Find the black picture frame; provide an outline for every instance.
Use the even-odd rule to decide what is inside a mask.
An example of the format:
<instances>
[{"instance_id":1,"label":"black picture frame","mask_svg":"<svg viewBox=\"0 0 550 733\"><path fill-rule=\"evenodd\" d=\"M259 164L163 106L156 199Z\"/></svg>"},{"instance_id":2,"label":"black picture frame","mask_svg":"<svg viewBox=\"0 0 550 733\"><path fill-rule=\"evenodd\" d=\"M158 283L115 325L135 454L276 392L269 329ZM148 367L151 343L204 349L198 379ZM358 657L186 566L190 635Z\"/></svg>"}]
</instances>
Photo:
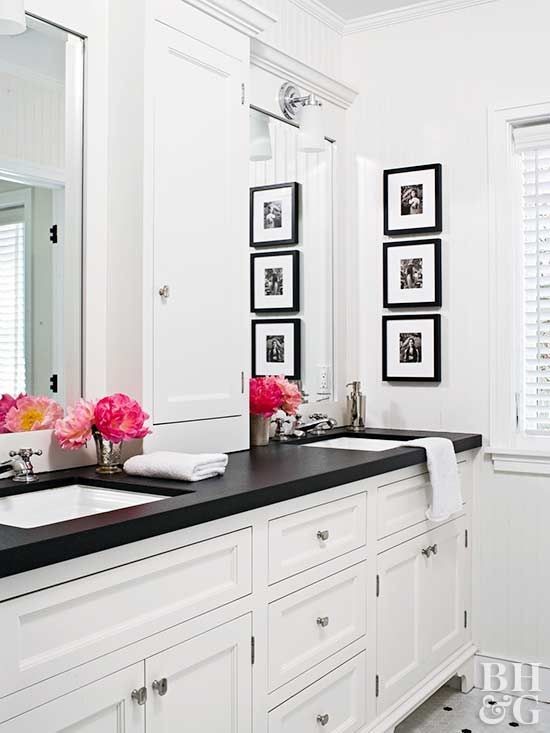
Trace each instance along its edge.
<instances>
[{"instance_id":1,"label":"black picture frame","mask_svg":"<svg viewBox=\"0 0 550 733\"><path fill-rule=\"evenodd\" d=\"M300 311L300 252L297 250L283 251L253 253L250 257L250 308L252 313L294 313ZM256 262L260 260L271 258L288 258L291 260L292 276L291 280L292 286L292 305L288 307L272 307L264 308L256 306L255 298L256 292Z\"/></svg>"},{"instance_id":2,"label":"black picture frame","mask_svg":"<svg viewBox=\"0 0 550 733\"><path fill-rule=\"evenodd\" d=\"M250 188L250 201L249 206L250 210L249 214L250 218L250 246L255 248L264 247L295 245L299 243L299 219L300 197L300 184L296 182L287 182L287 183L259 186ZM260 241L254 239L254 203L255 197L258 193L268 191L275 191L284 188L291 188L292 211L290 220L291 222L291 232L289 237L276 240Z\"/></svg>"},{"instance_id":3,"label":"black picture frame","mask_svg":"<svg viewBox=\"0 0 550 733\"><path fill-rule=\"evenodd\" d=\"M382 377L383 381L392 382L413 382L436 383L441 382L441 318L440 314L404 314L402 315L387 315L382 317ZM388 374L388 340L387 327L389 322L398 320L405 321L430 320L433 322L434 344L434 356L432 372L432 376L426 377L418 377L396 376Z\"/></svg>"},{"instance_id":4,"label":"black picture frame","mask_svg":"<svg viewBox=\"0 0 550 733\"><path fill-rule=\"evenodd\" d=\"M425 239L385 242L383 244L383 308L401 308L405 309L423 307L441 307L442 303L442 252L441 239L436 238L432 239ZM391 249L403 247L425 246L433 244L434 250L434 300L421 300L412 302L391 302L389 298L389 277L388 254Z\"/></svg>"},{"instance_id":5,"label":"black picture frame","mask_svg":"<svg viewBox=\"0 0 550 733\"><path fill-rule=\"evenodd\" d=\"M442 232L442 165L438 163L398 168L384 170L383 175L384 224L384 234L388 236L395 236L413 234L434 234ZM415 227L396 229L389 229L389 179L391 175L413 172L429 170L434 170L434 189L435 200L434 204L435 218L435 225L427 227Z\"/></svg>"},{"instance_id":6,"label":"black picture frame","mask_svg":"<svg viewBox=\"0 0 550 733\"><path fill-rule=\"evenodd\" d=\"M257 327L271 324L276 325L291 325L292 329L294 345L294 358L292 374L284 374L289 380L297 380L301 379L301 365L302 361L301 354L301 319L296 318L292 319L256 319L252 320L252 358L251 373L252 377L267 376L258 372L256 361Z\"/></svg>"}]
</instances>

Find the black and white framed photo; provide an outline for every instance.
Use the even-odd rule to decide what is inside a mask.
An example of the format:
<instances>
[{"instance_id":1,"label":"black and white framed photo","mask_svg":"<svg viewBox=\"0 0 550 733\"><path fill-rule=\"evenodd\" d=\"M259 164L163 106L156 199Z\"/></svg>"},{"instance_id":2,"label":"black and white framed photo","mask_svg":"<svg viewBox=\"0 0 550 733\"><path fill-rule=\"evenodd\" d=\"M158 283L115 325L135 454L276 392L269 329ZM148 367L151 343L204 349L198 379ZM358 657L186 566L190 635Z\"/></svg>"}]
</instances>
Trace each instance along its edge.
<instances>
[{"instance_id":1,"label":"black and white framed photo","mask_svg":"<svg viewBox=\"0 0 550 733\"><path fill-rule=\"evenodd\" d=\"M417 240L398 242L383 242L383 288L384 308L390 308L397 307L402 308L426 306L435 307L440 307L442 302L441 293L441 239Z\"/></svg>"},{"instance_id":2,"label":"black and white framed photo","mask_svg":"<svg viewBox=\"0 0 550 733\"><path fill-rule=\"evenodd\" d=\"M269 312L289 313L300 311L300 273L299 268L300 254L296 249L288 252L282 252L256 253L251 256L251 311L256 313Z\"/></svg>"},{"instance_id":3,"label":"black and white framed photo","mask_svg":"<svg viewBox=\"0 0 550 733\"><path fill-rule=\"evenodd\" d=\"M440 233L442 229L442 212L441 189L442 168L441 164L432 164L410 167L384 170L384 234L391 235L433 233Z\"/></svg>"},{"instance_id":4,"label":"black and white framed photo","mask_svg":"<svg viewBox=\"0 0 550 733\"><path fill-rule=\"evenodd\" d=\"M441 382L441 318L439 314L417 314L413 316L392 315L383 317L382 333L383 381Z\"/></svg>"},{"instance_id":5,"label":"black and white framed photo","mask_svg":"<svg viewBox=\"0 0 550 733\"><path fill-rule=\"evenodd\" d=\"M256 187L250 189L250 246L257 247L279 245L289 245L298 243L299 199L299 184L295 182Z\"/></svg>"},{"instance_id":6,"label":"black and white framed photo","mask_svg":"<svg viewBox=\"0 0 550 733\"><path fill-rule=\"evenodd\" d=\"M290 379L301 379L301 319L265 319L265 320L252 320L252 376L284 376Z\"/></svg>"}]
</instances>

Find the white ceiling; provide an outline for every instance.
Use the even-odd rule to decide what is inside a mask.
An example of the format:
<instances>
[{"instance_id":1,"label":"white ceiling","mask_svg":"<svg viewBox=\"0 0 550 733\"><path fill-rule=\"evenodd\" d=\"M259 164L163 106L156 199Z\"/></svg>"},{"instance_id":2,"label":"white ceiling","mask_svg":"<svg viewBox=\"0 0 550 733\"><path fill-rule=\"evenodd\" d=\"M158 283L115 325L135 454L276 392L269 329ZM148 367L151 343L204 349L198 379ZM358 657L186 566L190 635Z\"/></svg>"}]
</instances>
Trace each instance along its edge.
<instances>
[{"instance_id":1,"label":"white ceiling","mask_svg":"<svg viewBox=\"0 0 550 733\"><path fill-rule=\"evenodd\" d=\"M321 2L335 12L344 19L349 20L371 14L395 9L417 4L425 0L321 0Z\"/></svg>"}]
</instances>

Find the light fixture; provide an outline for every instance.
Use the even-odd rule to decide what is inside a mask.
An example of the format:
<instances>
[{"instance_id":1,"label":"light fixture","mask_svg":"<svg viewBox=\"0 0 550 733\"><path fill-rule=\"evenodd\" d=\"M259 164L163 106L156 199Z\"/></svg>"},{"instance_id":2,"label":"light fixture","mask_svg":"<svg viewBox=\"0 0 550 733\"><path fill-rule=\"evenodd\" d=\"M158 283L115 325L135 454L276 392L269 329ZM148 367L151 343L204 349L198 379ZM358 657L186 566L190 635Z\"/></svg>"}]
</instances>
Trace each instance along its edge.
<instances>
[{"instance_id":1,"label":"light fixture","mask_svg":"<svg viewBox=\"0 0 550 733\"><path fill-rule=\"evenodd\" d=\"M27 27L25 13L24 0L0 0L0 35L16 35L25 32Z\"/></svg>"},{"instance_id":2,"label":"light fixture","mask_svg":"<svg viewBox=\"0 0 550 733\"><path fill-rule=\"evenodd\" d=\"M273 156L272 149L269 125L269 118L265 115L255 110L251 110L250 115L250 160L255 162L271 160Z\"/></svg>"},{"instance_id":3,"label":"light fixture","mask_svg":"<svg viewBox=\"0 0 550 733\"><path fill-rule=\"evenodd\" d=\"M305 96L301 95L297 87L291 83L285 83L280 87L279 98L280 108L286 118L294 121L299 115L300 137L299 149L304 152L311 153L323 152L325 148L323 126L322 103L315 95L311 94Z\"/></svg>"}]
</instances>

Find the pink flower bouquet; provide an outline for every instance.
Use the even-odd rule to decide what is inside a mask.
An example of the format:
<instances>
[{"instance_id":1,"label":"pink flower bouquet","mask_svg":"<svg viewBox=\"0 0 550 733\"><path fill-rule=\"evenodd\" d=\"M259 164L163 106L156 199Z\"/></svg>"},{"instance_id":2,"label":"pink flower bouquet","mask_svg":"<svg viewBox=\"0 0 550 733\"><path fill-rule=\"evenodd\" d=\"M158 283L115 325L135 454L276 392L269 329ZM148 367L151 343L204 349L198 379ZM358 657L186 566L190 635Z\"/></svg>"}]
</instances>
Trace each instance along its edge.
<instances>
[{"instance_id":1,"label":"pink flower bouquet","mask_svg":"<svg viewBox=\"0 0 550 733\"><path fill-rule=\"evenodd\" d=\"M256 416L260 416L268 418L275 414L281 407L283 403L283 393L276 377L258 377L250 379L250 414Z\"/></svg>"},{"instance_id":2,"label":"pink flower bouquet","mask_svg":"<svg viewBox=\"0 0 550 733\"><path fill-rule=\"evenodd\" d=\"M51 398L44 396L29 396L21 394L17 397L5 394L0 397L0 433L10 433L35 431L53 429L58 419L63 418L63 408Z\"/></svg>"},{"instance_id":3,"label":"pink flower bouquet","mask_svg":"<svg viewBox=\"0 0 550 733\"><path fill-rule=\"evenodd\" d=\"M149 416L143 410L137 401L122 393L117 393L105 397L96 402L81 400L68 410L67 416L63 419L58 420L55 426L55 435L62 448L69 450L74 450L80 448L89 440L97 435L115 444L119 444L126 440L142 438L152 432L144 425Z\"/></svg>"}]
</instances>

